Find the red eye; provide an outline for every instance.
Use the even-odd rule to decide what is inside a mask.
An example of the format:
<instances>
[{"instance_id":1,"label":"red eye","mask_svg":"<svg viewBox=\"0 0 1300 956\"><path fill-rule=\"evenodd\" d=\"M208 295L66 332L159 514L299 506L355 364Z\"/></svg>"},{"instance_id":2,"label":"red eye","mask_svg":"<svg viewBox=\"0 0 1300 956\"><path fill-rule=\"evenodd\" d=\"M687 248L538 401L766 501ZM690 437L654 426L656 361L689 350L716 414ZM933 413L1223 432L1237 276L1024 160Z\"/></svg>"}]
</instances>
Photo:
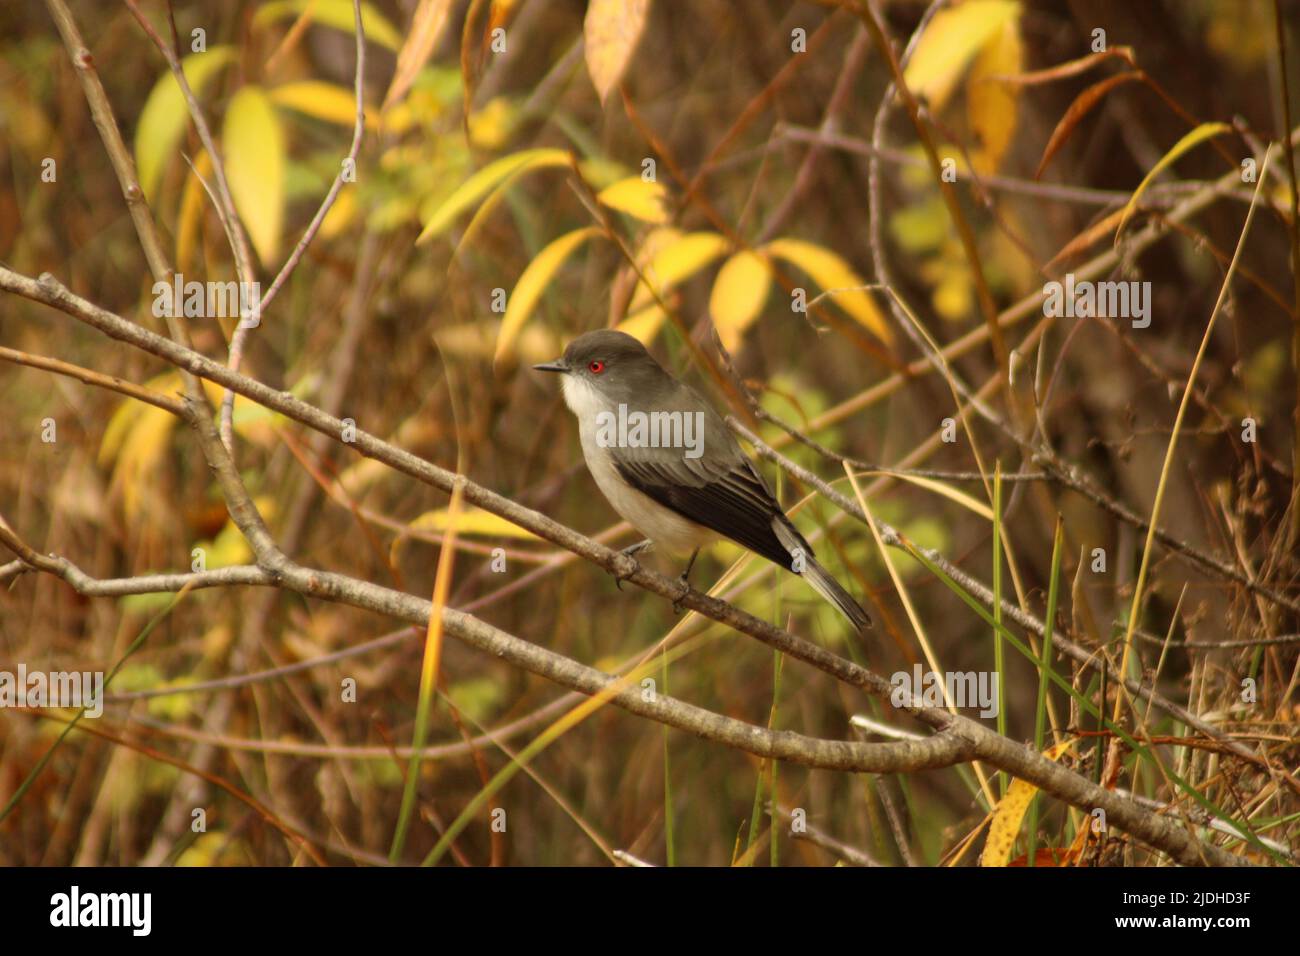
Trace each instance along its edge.
<instances>
[{"instance_id":1,"label":"red eye","mask_svg":"<svg viewBox=\"0 0 1300 956\"><path fill-rule=\"evenodd\" d=\"M591 373L596 374L602 373L605 367L605 363L599 360L595 360L590 362L588 367Z\"/></svg>"}]
</instances>

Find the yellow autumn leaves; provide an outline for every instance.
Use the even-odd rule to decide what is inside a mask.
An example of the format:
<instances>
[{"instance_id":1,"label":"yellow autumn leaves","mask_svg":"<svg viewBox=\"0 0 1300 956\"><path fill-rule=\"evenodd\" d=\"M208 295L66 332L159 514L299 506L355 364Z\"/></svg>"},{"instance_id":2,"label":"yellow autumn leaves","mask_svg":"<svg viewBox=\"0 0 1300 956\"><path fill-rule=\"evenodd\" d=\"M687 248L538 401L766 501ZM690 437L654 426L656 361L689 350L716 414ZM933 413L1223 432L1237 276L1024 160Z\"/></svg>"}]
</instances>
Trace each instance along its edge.
<instances>
[{"instance_id":1,"label":"yellow autumn leaves","mask_svg":"<svg viewBox=\"0 0 1300 956\"><path fill-rule=\"evenodd\" d=\"M180 85L169 72L159 80L148 97L137 124L134 147L139 182L147 197L152 198L156 193L167 159L173 154L189 120L189 116ZM201 96L208 83L222 67L233 60L235 51L232 47L224 46L188 56L182 62L182 68L189 86L196 96Z\"/></svg>"},{"instance_id":2,"label":"yellow autumn leaves","mask_svg":"<svg viewBox=\"0 0 1300 956\"><path fill-rule=\"evenodd\" d=\"M722 259L709 296L709 312L724 348L736 349L768 305L776 269L786 265L808 276L830 303L887 344L893 342L889 326L862 277L839 254L803 239L781 238L754 249L738 248L717 232L682 232L668 228L667 196L662 187L631 176L606 187L597 197L601 204L654 227L641 241L636 253L638 278L621 328L644 339L654 336L664 320L663 295ZM937 14L927 27L905 72L909 87L936 110L942 109L965 76L967 116L974 140L970 161L980 172L995 169L1010 144L1016 123L1015 90L1003 81L1021 70L1023 50L1019 34L1020 3L1015 0L967 0ZM642 0L590 0L583 28L588 72L603 103L632 58L650 5ZM512 351L517 337L567 260L583 245L607 238L599 228L588 226L556 237L538 252L519 277L509 298L494 354L498 360ZM482 201L481 216L521 174L547 166L581 168L572 158L556 150L528 150L496 160L474 175L427 220L419 241L424 242L448 228L458 215Z\"/></svg>"},{"instance_id":3,"label":"yellow autumn leaves","mask_svg":"<svg viewBox=\"0 0 1300 956\"><path fill-rule=\"evenodd\" d=\"M636 335L652 337L664 322L662 295L711 266L720 265L708 298L709 313L725 347L735 349L771 304L773 280L790 289L801 272L817 288L806 290L805 299L840 310L886 344L893 340L887 322L860 274L840 254L803 239L779 238L755 249L739 248L718 232L669 232L670 198L664 186L634 175L616 179L586 175L595 158L580 162L566 149L540 148L516 152L488 163L448 196L422 206L420 243L446 231L464 211L475 211L460 243L464 243L522 176L542 169L567 167L603 187L596 195L600 205L650 228L636 247L645 254L623 325ZM1014 0L967 0L939 12L925 29L906 74L910 88L940 110L965 78L966 105L974 140L971 159L977 168L994 168L1010 143L1015 124L1014 91L1000 80L1021 70L1020 4ZM282 253L289 174L284 110L343 126L352 125L355 107L353 91L324 81L305 80L270 86L246 84L235 91L222 111L221 140L232 196L258 258L266 265ZM384 97L384 109L366 109L366 127L400 134L415 127L410 104L403 101L448 23L448 0L420 0L407 31L399 31L368 3L361 6L368 41L397 52L398 70ZM586 68L601 102L614 90L634 56L649 14L650 0L589 0L583 25ZM155 87L140 118L135 147L141 183L147 194L155 193L185 131L189 115L176 81L166 73ZM566 262L584 245L609 239L605 231L587 226L550 240L521 274L510 298L495 353L505 355ZM353 30L351 0L285 0L260 5L251 23L255 30L285 19L304 20L345 31ZM236 59L229 46L187 56L182 66L197 97ZM203 199L193 172L184 197L178 241L190 246ZM327 223L327 237L356 214L356 195L346 189ZM210 167L202 153L193 162L199 170ZM507 107L496 101L482 112Z\"/></svg>"},{"instance_id":4,"label":"yellow autumn leaves","mask_svg":"<svg viewBox=\"0 0 1300 956\"><path fill-rule=\"evenodd\" d=\"M289 185L288 143L280 111L288 110L347 127L354 125L355 91L320 81L300 81L269 87L250 82L236 89L223 111L219 143L234 206L261 264L272 265L281 253ZM168 163L174 158L191 117L179 84L169 71L157 80L137 123L134 146L139 181L147 197L156 199ZM420 50L407 50L416 41L428 48L441 28L437 9L427 9L404 46L400 32L369 3L362 3L362 22L367 41L405 54L405 71L395 78L382 119L385 129L399 134L414 125L411 111L406 104L394 102L408 92ZM351 32L355 29L352 0L282 0L260 5L250 23L255 30L289 17ZM236 62L236 49L228 45L188 54L182 61L182 70L193 93L200 101L222 69ZM192 162L195 169L210 169L210 158L201 150ZM365 119L369 129L379 126L379 117L368 109ZM201 187L191 171L186 193Z\"/></svg>"},{"instance_id":5,"label":"yellow autumn leaves","mask_svg":"<svg viewBox=\"0 0 1300 956\"><path fill-rule=\"evenodd\" d=\"M584 51L589 74L603 104L619 80L631 59L645 24L650 5L649 0L589 0L584 23Z\"/></svg>"},{"instance_id":6,"label":"yellow autumn leaves","mask_svg":"<svg viewBox=\"0 0 1300 956\"><path fill-rule=\"evenodd\" d=\"M746 330L757 320L767 301L774 276L773 261L777 259L809 275L824 296L884 342L892 343L892 335L863 278L839 255L810 241L780 238L756 249L733 251L730 240L714 231L686 232L667 226L669 194L663 185L638 175L619 178L595 194L600 205L654 227L642 237L635 255L639 276L621 329L647 342L656 333L665 317L661 303L670 291L731 252L717 274L709 300L709 311L721 340L728 350L738 347ZM426 242L446 231L459 216L478 206L467 232L521 175L531 171L565 167L582 177L591 166L558 149L533 149L497 159L474 174L431 213L417 242ZM563 234L543 247L525 267L509 296L495 351L496 361L511 352L522 329L565 262L586 242L608 238L602 226L588 226ZM819 297L805 292L792 302L792 311L803 311Z\"/></svg>"},{"instance_id":7,"label":"yellow autumn leaves","mask_svg":"<svg viewBox=\"0 0 1300 956\"><path fill-rule=\"evenodd\" d=\"M272 263L278 254L283 227L286 162L285 136L274 108L265 92L257 86L244 86L233 96L226 110L222 131L222 147L225 155L227 179L236 210L247 229L249 239L263 264Z\"/></svg>"},{"instance_id":8,"label":"yellow autumn leaves","mask_svg":"<svg viewBox=\"0 0 1300 956\"><path fill-rule=\"evenodd\" d=\"M1009 865L1013 847L1026 813L1039 788L1023 779L1014 778L993 812L989 832L981 859L981 867L1004 867ZM1074 746L1075 740L1066 740L1051 747L1043 754L1047 759L1055 761Z\"/></svg>"},{"instance_id":9,"label":"yellow autumn leaves","mask_svg":"<svg viewBox=\"0 0 1300 956\"><path fill-rule=\"evenodd\" d=\"M994 172L1010 143L1016 124L1016 92L1004 80L1021 70L1023 51L1018 28L1021 6L1017 0L970 0L937 13L924 31L903 75L910 90L937 112L945 107L962 77L966 76L966 117L975 142L971 150L971 162L978 172Z\"/></svg>"}]
</instances>

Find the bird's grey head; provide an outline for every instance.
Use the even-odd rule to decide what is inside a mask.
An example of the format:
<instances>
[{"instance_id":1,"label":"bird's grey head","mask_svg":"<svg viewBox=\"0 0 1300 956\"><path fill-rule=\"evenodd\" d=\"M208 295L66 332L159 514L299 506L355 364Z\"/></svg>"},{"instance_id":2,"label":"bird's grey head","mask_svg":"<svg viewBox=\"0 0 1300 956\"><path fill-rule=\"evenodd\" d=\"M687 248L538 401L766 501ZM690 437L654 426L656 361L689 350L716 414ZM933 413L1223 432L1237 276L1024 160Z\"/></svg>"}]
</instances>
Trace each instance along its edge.
<instances>
[{"instance_id":1,"label":"bird's grey head","mask_svg":"<svg viewBox=\"0 0 1300 956\"><path fill-rule=\"evenodd\" d=\"M565 377L565 399L575 412L574 398L586 394L597 397L604 403L638 403L656 396L663 388L672 386L672 380L637 338L609 328L586 333L571 341L560 358L554 361L533 366L537 370L562 373Z\"/></svg>"}]
</instances>

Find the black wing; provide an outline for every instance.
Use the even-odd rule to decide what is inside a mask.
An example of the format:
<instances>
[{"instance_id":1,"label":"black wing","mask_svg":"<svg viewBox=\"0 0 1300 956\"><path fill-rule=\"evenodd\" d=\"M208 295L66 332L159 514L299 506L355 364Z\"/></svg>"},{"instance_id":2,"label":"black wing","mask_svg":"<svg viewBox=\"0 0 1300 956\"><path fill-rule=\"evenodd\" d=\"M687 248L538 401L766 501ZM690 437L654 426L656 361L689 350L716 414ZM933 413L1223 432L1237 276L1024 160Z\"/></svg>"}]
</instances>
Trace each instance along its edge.
<instances>
[{"instance_id":1,"label":"black wing","mask_svg":"<svg viewBox=\"0 0 1300 956\"><path fill-rule=\"evenodd\" d=\"M783 567L789 568L791 556L772 529L773 518L784 517L779 505L748 459L742 456L729 462L730 468L722 473L688 465L685 461L615 460L615 466L622 477L635 488L669 509L728 538ZM805 553L812 554L804 541Z\"/></svg>"}]
</instances>

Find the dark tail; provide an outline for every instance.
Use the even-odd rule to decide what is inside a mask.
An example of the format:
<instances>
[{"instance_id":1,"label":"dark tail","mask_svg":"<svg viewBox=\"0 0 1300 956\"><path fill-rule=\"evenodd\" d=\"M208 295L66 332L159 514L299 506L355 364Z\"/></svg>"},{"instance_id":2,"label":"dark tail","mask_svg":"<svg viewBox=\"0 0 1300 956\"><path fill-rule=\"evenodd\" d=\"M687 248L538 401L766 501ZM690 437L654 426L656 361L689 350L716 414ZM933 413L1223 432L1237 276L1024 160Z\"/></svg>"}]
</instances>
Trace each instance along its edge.
<instances>
[{"instance_id":1,"label":"dark tail","mask_svg":"<svg viewBox=\"0 0 1300 956\"><path fill-rule=\"evenodd\" d=\"M846 617L859 632L872 626L871 618L852 596L812 557L806 557L804 570L801 575L803 579Z\"/></svg>"},{"instance_id":2,"label":"dark tail","mask_svg":"<svg viewBox=\"0 0 1300 956\"><path fill-rule=\"evenodd\" d=\"M772 520L772 529L781 544L792 556L798 553L802 560L802 570L796 570L797 561L785 566L799 575L812 587L847 618L858 632L872 627L872 620L854 598L815 559L808 543L783 514Z\"/></svg>"}]
</instances>

